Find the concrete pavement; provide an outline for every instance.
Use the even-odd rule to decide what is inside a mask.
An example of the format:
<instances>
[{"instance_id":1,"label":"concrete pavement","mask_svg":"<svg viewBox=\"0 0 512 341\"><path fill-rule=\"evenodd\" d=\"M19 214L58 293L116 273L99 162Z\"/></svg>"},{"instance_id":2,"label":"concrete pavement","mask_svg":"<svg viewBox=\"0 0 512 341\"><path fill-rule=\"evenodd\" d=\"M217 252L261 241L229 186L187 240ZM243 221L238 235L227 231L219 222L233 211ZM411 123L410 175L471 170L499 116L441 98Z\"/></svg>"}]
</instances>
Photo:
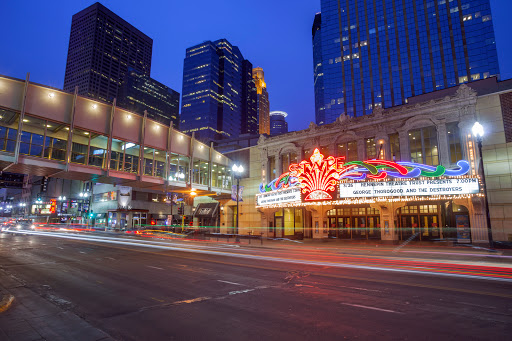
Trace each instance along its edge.
<instances>
[{"instance_id":1,"label":"concrete pavement","mask_svg":"<svg viewBox=\"0 0 512 341\"><path fill-rule=\"evenodd\" d=\"M9 297L14 297L11 303L3 302L4 311L0 310L0 340L12 341L59 340L66 341L70 340L85 341L113 340L108 334L92 326L87 322L69 310L66 301L52 295L39 295L35 292L22 281L7 274L4 270L0 270L0 299L9 301Z\"/></svg>"}]
</instances>

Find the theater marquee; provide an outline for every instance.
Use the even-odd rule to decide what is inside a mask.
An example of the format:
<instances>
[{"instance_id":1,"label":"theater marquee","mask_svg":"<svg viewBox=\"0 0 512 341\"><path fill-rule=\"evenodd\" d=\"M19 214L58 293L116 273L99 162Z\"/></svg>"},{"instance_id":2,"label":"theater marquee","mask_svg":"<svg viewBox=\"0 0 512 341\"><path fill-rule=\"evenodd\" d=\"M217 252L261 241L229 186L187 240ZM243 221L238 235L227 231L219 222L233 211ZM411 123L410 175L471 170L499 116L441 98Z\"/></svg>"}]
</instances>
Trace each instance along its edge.
<instances>
[{"instance_id":1,"label":"theater marquee","mask_svg":"<svg viewBox=\"0 0 512 341\"><path fill-rule=\"evenodd\" d=\"M284 204L326 202L347 199L357 199L392 198L401 197L405 200L410 200L414 197L428 196L433 198L442 196L448 198L480 193L479 181L478 177L468 177L470 166L466 160L458 160L456 169L448 169L441 165L433 166L408 162L395 162L377 159L362 161L355 161L345 162L345 158L329 156L325 158L316 148L310 159L289 166L289 171L266 185L260 184L260 194L257 194L257 206L261 207Z\"/></svg>"},{"instance_id":2,"label":"theater marquee","mask_svg":"<svg viewBox=\"0 0 512 341\"><path fill-rule=\"evenodd\" d=\"M453 195L474 194L479 193L479 182L478 178L457 178L455 179L421 180L386 181L376 182L367 182L341 183L339 189L339 198L385 197L416 196L445 195Z\"/></svg>"}]
</instances>

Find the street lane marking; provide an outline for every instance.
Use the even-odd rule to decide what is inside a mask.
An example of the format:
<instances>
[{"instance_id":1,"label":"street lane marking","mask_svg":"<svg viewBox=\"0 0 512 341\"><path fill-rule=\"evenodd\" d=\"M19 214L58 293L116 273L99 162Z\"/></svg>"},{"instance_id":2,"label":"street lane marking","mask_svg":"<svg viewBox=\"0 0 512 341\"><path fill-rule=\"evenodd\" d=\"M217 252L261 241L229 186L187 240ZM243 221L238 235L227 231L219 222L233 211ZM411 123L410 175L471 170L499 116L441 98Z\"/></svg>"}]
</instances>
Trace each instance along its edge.
<instances>
[{"instance_id":1,"label":"street lane marking","mask_svg":"<svg viewBox=\"0 0 512 341\"><path fill-rule=\"evenodd\" d=\"M79 252L79 253L84 254L86 254L86 252L80 251Z\"/></svg>"},{"instance_id":2,"label":"street lane marking","mask_svg":"<svg viewBox=\"0 0 512 341\"><path fill-rule=\"evenodd\" d=\"M233 295L245 293L250 292L255 290L257 289L247 289L243 290L237 291L232 291L227 294L229 295Z\"/></svg>"},{"instance_id":3,"label":"street lane marking","mask_svg":"<svg viewBox=\"0 0 512 341\"><path fill-rule=\"evenodd\" d=\"M392 313L403 314L403 313L391 310L384 309L380 308L367 306L355 304L345 303L341 303L341 304L349 306L357 307L367 309L379 311Z\"/></svg>"},{"instance_id":4,"label":"street lane marking","mask_svg":"<svg viewBox=\"0 0 512 341\"><path fill-rule=\"evenodd\" d=\"M339 286L341 287L348 288L352 289L365 291L376 292L381 292L380 290L376 290L363 288L353 287L343 286Z\"/></svg>"},{"instance_id":5,"label":"street lane marking","mask_svg":"<svg viewBox=\"0 0 512 341\"><path fill-rule=\"evenodd\" d=\"M496 307L490 306L485 306L471 303L463 302L456 302L459 304L467 305L477 307L488 309L496 309Z\"/></svg>"},{"instance_id":6,"label":"street lane marking","mask_svg":"<svg viewBox=\"0 0 512 341\"><path fill-rule=\"evenodd\" d=\"M65 248L59 247L58 248L63 250Z\"/></svg>"},{"instance_id":7,"label":"street lane marking","mask_svg":"<svg viewBox=\"0 0 512 341\"><path fill-rule=\"evenodd\" d=\"M173 302L172 305L187 304L203 301L211 299L211 297L199 297L197 298Z\"/></svg>"},{"instance_id":8,"label":"street lane marking","mask_svg":"<svg viewBox=\"0 0 512 341\"><path fill-rule=\"evenodd\" d=\"M161 302L161 303L165 301L163 300L162 300L152 297L150 297L151 299L157 301L157 302Z\"/></svg>"},{"instance_id":9,"label":"street lane marking","mask_svg":"<svg viewBox=\"0 0 512 341\"><path fill-rule=\"evenodd\" d=\"M117 260L111 257L105 257L106 259L113 260Z\"/></svg>"},{"instance_id":10,"label":"street lane marking","mask_svg":"<svg viewBox=\"0 0 512 341\"><path fill-rule=\"evenodd\" d=\"M231 282L222 280L218 280L216 281L221 282L229 284L243 286L243 284L238 284L240 283Z\"/></svg>"},{"instance_id":11,"label":"street lane marking","mask_svg":"<svg viewBox=\"0 0 512 341\"><path fill-rule=\"evenodd\" d=\"M147 267L148 267L160 270L166 270L164 269L159 267L151 266L148 265Z\"/></svg>"}]
</instances>

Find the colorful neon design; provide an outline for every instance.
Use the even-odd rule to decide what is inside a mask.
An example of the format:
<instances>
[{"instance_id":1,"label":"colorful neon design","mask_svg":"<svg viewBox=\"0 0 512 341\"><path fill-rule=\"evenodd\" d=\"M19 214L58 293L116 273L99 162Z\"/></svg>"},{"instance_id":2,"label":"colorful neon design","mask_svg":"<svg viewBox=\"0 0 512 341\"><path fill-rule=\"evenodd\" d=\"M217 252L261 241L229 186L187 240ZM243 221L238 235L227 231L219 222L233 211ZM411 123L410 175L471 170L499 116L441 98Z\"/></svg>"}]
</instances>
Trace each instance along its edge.
<instances>
[{"instance_id":1,"label":"colorful neon design","mask_svg":"<svg viewBox=\"0 0 512 341\"><path fill-rule=\"evenodd\" d=\"M269 192L274 190L283 189L290 187L297 186L300 184L297 178L295 177L290 176L290 172L287 172L282 174L279 178L275 179L266 185L262 184L260 184L260 193L264 193Z\"/></svg>"},{"instance_id":2,"label":"colorful neon design","mask_svg":"<svg viewBox=\"0 0 512 341\"><path fill-rule=\"evenodd\" d=\"M372 160L344 162L344 157L335 158L331 156L326 158L316 149L310 158L311 162L304 160L297 164L290 165L289 172L283 174L278 178L274 180L267 185L260 184L260 192L263 193L275 190L296 186L300 186L304 194L312 200L327 200L333 196L328 192L333 192L338 181L342 179L347 179L359 181L368 179L372 180L379 179L394 178L401 179L422 177L461 176L467 174L470 170L470 165L468 161L462 160L458 160L456 169L447 169L441 165L433 166L409 162L395 162L384 160ZM311 199L314 197L318 199Z\"/></svg>"},{"instance_id":3,"label":"colorful neon design","mask_svg":"<svg viewBox=\"0 0 512 341\"><path fill-rule=\"evenodd\" d=\"M331 156L324 159L324 155L321 154L317 148L310 158L311 162L303 160L298 164L292 164L289 166L290 174L299 180L302 194L304 194L304 201L329 200L333 199L332 193L336 191L336 186L341 175L348 170L357 166L356 164L343 165L345 157L341 157L335 158Z\"/></svg>"}]
</instances>

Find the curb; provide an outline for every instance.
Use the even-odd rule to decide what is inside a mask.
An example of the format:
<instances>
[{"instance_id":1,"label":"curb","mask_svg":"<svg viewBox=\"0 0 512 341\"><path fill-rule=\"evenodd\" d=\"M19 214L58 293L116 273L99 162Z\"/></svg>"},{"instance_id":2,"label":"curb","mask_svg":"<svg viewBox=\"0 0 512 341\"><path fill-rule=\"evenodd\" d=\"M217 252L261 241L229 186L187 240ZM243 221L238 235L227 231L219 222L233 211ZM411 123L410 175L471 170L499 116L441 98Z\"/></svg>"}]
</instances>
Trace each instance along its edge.
<instances>
[{"instance_id":1,"label":"curb","mask_svg":"<svg viewBox=\"0 0 512 341\"><path fill-rule=\"evenodd\" d=\"M0 313L2 313L8 310L12 304L15 298L14 296L9 294L10 295L4 295L3 299L0 302Z\"/></svg>"}]
</instances>

